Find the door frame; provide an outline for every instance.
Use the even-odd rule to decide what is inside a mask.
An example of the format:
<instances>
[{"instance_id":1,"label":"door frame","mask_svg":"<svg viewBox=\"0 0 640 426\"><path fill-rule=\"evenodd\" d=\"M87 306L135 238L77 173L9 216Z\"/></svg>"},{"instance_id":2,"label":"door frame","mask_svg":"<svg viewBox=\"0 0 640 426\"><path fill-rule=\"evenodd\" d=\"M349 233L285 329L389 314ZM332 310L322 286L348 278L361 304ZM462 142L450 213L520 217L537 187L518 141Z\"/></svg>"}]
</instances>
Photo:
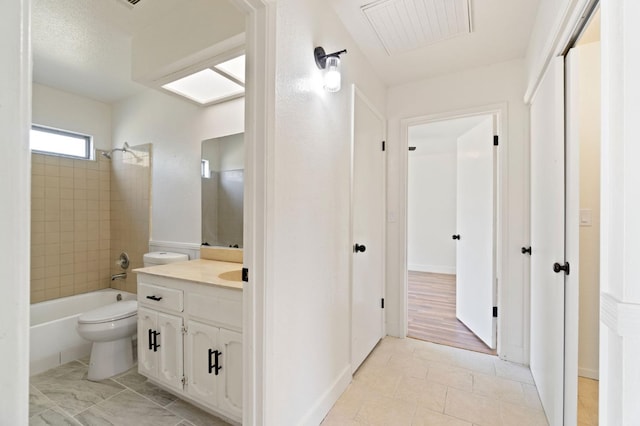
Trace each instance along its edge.
<instances>
[{"instance_id":1,"label":"door frame","mask_svg":"<svg viewBox=\"0 0 640 426\"><path fill-rule=\"evenodd\" d=\"M369 109L382 121L382 127L383 141L386 141L387 135L387 122L385 118L376 107L356 84L352 84L351 89L350 112L351 121L350 138L350 173L349 238L350 244L354 244L354 177L355 143L355 108L356 96L369 107ZM386 205L387 183L387 157L385 152L383 159L382 169L383 173L382 202L380 207L383 213L382 233L383 237L381 250L384 259L386 256ZM349 298L350 338L349 342L350 364L353 357L353 290L354 286L353 267L353 253L350 254L349 261L349 275L350 291ZM381 297L385 298L386 292L386 262L382 261L382 282ZM386 334L386 313L385 309L381 309L381 340Z\"/></svg>"},{"instance_id":2,"label":"door frame","mask_svg":"<svg viewBox=\"0 0 640 426\"><path fill-rule=\"evenodd\" d=\"M401 274L398 278L401 283L402 290L400 304L402 322L401 327L402 335L406 336L408 332L408 271L407 266L408 256L407 252L408 236L408 166L409 128L414 126L453 119L482 115L494 115L497 120L496 127L499 138L499 146L497 156L497 186L496 190L497 204L494 218L496 225L495 247L496 289L496 297L499 315L497 321L497 353L499 357L502 352L503 336L501 332L511 314L505 301L506 295L501 279L507 275L506 267L508 263L507 239L508 231L507 226L508 188L506 184L506 176L508 176L508 104L504 102L465 109L407 118L400 121L400 150L405 153L400 155L399 172L401 179L401 187L399 204L404 206L404 214L398 216L399 224L401 249L398 254L399 262L402 267ZM520 313L522 307L515 309ZM523 291L528 292L528 285ZM524 341L528 341L528 334ZM528 323L524 326L528 329Z\"/></svg>"}]
</instances>

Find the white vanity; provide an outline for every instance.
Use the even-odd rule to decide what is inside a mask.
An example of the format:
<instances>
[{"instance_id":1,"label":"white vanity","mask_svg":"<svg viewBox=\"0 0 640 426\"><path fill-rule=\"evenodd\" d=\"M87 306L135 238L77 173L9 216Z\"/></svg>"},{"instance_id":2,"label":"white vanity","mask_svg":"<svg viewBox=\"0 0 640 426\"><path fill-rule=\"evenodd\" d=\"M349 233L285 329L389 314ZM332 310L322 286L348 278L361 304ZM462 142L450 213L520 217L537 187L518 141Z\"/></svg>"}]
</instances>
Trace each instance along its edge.
<instances>
[{"instance_id":1,"label":"white vanity","mask_svg":"<svg viewBox=\"0 0 640 426\"><path fill-rule=\"evenodd\" d=\"M242 419L242 298L241 263L200 259L138 269L138 371L156 384L186 400L239 423Z\"/></svg>"}]
</instances>

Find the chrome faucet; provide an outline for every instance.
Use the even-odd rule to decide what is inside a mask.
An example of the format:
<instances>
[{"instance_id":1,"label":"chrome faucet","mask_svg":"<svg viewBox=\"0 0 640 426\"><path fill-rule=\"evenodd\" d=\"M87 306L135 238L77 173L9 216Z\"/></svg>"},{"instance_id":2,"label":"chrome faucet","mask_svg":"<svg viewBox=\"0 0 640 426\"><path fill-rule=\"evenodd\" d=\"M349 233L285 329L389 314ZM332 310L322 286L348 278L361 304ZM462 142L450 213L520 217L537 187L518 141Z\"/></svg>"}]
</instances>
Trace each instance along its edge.
<instances>
[{"instance_id":1,"label":"chrome faucet","mask_svg":"<svg viewBox=\"0 0 640 426\"><path fill-rule=\"evenodd\" d=\"M126 279L128 273L124 272L122 273L115 274L111 276L111 281L113 281L119 279Z\"/></svg>"}]
</instances>

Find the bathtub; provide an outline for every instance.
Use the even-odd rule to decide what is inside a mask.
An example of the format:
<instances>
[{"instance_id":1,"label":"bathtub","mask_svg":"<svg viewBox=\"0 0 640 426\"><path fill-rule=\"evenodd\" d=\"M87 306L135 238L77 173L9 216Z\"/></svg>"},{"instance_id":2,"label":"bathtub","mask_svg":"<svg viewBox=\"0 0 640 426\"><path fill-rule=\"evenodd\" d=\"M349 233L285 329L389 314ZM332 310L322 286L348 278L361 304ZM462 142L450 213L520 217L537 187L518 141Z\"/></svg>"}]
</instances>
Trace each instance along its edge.
<instances>
[{"instance_id":1,"label":"bathtub","mask_svg":"<svg viewBox=\"0 0 640 426\"><path fill-rule=\"evenodd\" d=\"M32 304L30 308L30 375L36 374L90 354L91 343L81 338L76 332L77 318L84 312L115 302L117 295L121 294L123 300L135 300L137 295L130 293L112 289L106 289L98 291Z\"/></svg>"}]
</instances>

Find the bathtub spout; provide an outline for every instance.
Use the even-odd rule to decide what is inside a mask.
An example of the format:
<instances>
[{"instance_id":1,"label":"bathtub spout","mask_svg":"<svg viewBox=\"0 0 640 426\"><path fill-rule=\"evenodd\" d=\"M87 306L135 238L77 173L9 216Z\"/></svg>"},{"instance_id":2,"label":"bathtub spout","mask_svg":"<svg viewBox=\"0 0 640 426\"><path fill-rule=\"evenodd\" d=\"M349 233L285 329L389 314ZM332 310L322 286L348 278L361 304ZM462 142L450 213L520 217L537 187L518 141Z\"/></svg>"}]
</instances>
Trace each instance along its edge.
<instances>
[{"instance_id":1,"label":"bathtub spout","mask_svg":"<svg viewBox=\"0 0 640 426\"><path fill-rule=\"evenodd\" d=\"M113 281L119 279L126 279L128 273L124 272L122 273L115 274L111 276L111 281Z\"/></svg>"}]
</instances>

